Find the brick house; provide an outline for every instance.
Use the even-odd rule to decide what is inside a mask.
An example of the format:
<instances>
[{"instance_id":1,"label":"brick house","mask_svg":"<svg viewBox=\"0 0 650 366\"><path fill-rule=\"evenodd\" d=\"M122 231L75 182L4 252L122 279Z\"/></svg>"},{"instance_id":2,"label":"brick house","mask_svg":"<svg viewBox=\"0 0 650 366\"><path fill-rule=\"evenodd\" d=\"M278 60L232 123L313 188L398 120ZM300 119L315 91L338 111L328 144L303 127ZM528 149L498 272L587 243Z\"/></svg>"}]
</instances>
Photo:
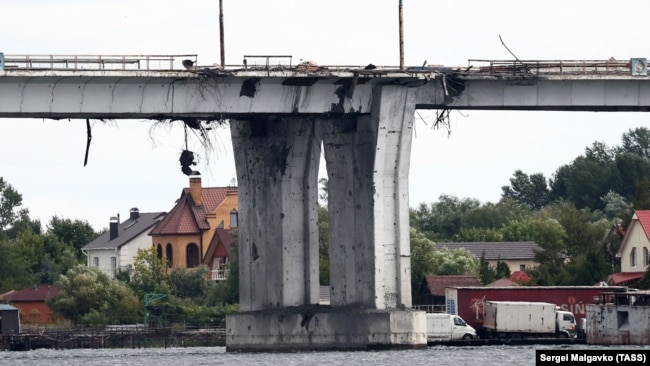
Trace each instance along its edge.
<instances>
[{"instance_id":1,"label":"brick house","mask_svg":"<svg viewBox=\"0 0 650 366\"><path fill-rule=\"evenodd\" d=\"M640 210L635 212L622 240L618 251L616 257L620 259L621 271L610 276L607 280L608 285L618 285L635 286L644 274L650 262L650 238L650 210Z\"/></svg>"},{"instance_id":2,"label":"brick house","mask_svg":"<svg viewBox=\"0 0 650 366\"><path fill-rule=\"evenodd\" d=\"M207 264L213 271L222 271L219 278L219 272L215 272L216 279L225 279L230 247L230 230L237 227L238 213L238 192L236 186L218 187L202 187L200 175L196 174L189 177L190 187L182 190L180 197L168 215L155 226L150 234L159 258L166 258L169 267L178 266L189 268L193 268L203 263Z\"/></svg>"},{"instance_id":3,"label":"brick house","mask_svg":"<svg viewBox=\"0 0 650 366\"><path fill-rule=\"evenodd\" d=\"M440 242L436 244L437 249L442 249L446 248L452 250L462 248L466 249L476 257L481 258L482 254L485 253L485 259L491 266L495 267L499 259L507 264L512 273L534 267L538 264L534 260L535 252L543 250L537 243L530 241L524 242Z\"/></svg>"},{"instance_id":4,"label":"brick house","mask_svg":"<svg viewBox=\"0 0 650 366\"><path fill-rule=\"evenodd\" d=\"M35 325L56 323L57 317L55 313L51 310L47 304L47 299L57 296L59 290L57 286L53 285L35 285L35 286L15 291L11 291L4 294L0 295L1 302L10 304L19 309L20 313L20 321L24 324L35 324Z\"/></svg>"}]
</instances>

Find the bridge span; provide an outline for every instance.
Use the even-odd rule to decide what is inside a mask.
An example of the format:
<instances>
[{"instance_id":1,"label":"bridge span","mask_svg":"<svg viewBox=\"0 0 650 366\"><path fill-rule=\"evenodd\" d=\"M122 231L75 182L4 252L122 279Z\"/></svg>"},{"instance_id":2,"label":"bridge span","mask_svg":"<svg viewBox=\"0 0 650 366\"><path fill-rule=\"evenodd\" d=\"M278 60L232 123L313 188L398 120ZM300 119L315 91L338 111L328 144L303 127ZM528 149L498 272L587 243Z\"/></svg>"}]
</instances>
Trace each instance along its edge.
<instances>
[{"instance_id":1,"label":"bridge span","mask_svg":"<svg viewBox=\"0 0 650 366\"><path fill-rule=\"evenodd\" d=\"M645 58L626 61L557 61L477 62L464 67L425 66L404 69L367 66L325 67L307 62L295 66L247 65L231 68L197 66L194 59L174 60L161 69L150 69L140 57L125 57L107 62L81 62L80 58L27 58L6 56L0 76L0 117L43 118L184 120L186 124L230 122L239 188L239 225L240 312L227 318L227 349L233 351L426 347L425 313L411 310L408 181L413 122L415 109L493 109L595 111L647 111L650 106L650 80L645 69L637 70L638 61L646 68ZM329 181L331 306L319 306L318 239L317 221L318 169L321 152L326 160Z\"/></svg>"}]
</instances>

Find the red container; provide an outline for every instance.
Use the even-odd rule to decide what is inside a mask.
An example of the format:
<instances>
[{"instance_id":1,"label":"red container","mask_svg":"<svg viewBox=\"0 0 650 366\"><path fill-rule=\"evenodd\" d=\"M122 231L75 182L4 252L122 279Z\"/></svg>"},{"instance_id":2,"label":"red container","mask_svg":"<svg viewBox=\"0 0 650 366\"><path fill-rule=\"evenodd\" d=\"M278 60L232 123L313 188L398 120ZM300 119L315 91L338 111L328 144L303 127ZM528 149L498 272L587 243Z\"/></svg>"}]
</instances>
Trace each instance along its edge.
<instances>
[{"instance_id":1,"label":"red container","mask_svg":"<svg viewBox=\"0 0 650 366\"><path fill-rule=\"evenodd\" d=\"M468 324L475 328L480 336L483 323L483 302L488 301L511 301L546 302L555 304L563 310L572 312L576 318L576 323L580 319L585 318L586 310L586 304L594 304L594 297L598 297L603 292L623 292L628 288L623 286L611 286L607 287L593 286L543 286L535 287L517 286L515 287L448 287L445 291L447 313L458 315L464 319Z\"/></svg>"}]
</instances>

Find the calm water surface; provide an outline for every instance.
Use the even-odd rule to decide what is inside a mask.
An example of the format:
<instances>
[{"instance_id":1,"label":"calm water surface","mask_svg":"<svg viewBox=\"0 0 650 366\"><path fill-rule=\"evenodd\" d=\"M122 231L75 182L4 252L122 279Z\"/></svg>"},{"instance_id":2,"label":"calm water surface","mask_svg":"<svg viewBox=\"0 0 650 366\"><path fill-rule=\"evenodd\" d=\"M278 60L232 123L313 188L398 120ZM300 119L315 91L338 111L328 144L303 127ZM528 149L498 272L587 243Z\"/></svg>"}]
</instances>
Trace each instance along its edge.
<instances>
[{"instance_id":1,"label":"calm water surface","mask_svg":"<svg viewBox=\"0 0 650 366\"><path fill-rule=\"evenodd\" d=\"M315 352L293 353L226 353L224 347L171 348L165 349L105 349L39 350L24 352L0 352L0 365L23 366L43 366L82 365L86 366L105 365L122 365L153 366L168 365L178 366L231 365L241 366L250 365L280 365L284 366L299 365L343 365L347 366L362 365L452 365L456 366L478 364L482 366L497 365L535 365L535 349L608 349L601 346L485 346L483 347L431 347L425 350L358 352ZM642 347L612 347L618 349L623 348L650 349L650 345Z\"/></svg>"}]
</instances>

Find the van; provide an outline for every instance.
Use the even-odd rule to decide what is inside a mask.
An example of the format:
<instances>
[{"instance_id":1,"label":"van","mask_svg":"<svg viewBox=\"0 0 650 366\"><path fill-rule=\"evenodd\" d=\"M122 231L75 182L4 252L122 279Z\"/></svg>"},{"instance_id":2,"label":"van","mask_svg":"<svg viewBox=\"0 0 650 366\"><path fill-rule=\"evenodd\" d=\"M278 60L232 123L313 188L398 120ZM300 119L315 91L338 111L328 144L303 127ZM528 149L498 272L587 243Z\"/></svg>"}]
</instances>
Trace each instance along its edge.
<instances>
[{"instance_id":1,"label":"van","mask_svg":"<svg viewBox=\"0 0 650 366\"><path fill-rule=\"evenodd\" d=\"M426 313L427 331L427 342L445 341L468 340L476 338L476 330L470 326L459 316L445 313Z\"/></svg>"}]
</instances>

